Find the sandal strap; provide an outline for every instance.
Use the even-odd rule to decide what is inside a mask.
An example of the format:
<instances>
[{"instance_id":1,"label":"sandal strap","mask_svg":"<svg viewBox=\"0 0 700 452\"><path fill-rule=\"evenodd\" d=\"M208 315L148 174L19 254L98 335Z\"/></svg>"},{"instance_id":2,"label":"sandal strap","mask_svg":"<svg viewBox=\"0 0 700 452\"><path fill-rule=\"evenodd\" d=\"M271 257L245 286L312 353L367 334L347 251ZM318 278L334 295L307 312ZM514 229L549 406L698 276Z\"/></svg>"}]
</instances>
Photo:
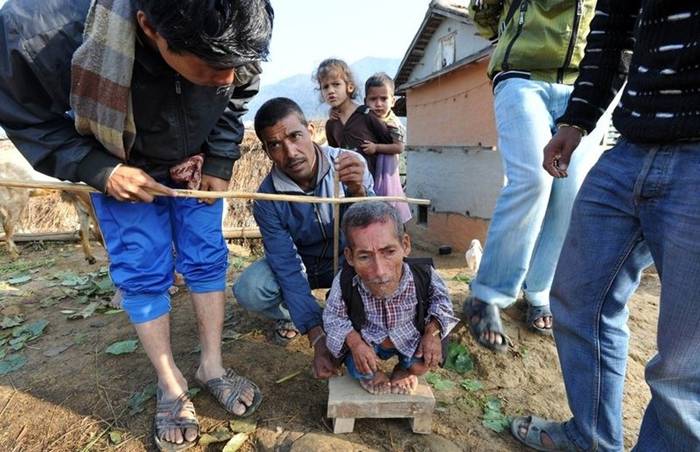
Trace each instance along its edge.
<instances>
[{"instance_id":1,"label":"sandal strap","mask_svg":"<svg viewBox=\"0 0 700 452\"><path fill-rule=\"evenodd\" d=\"M206 386L214 396L224 407L227 411L232 412L235 403L239 402L242 391L246 388L251 388L254 392L258 393L259 389L254 383L246 378L239 375L229 368L222 377L212 379L206 382Z\"/></svg>"},{"instance_id":2,"label":"sandal strap","mask_svg":"<svg viewBox=\"0 0 700 452\"><path fill-rule=\"evenodd\" d=\"M529 305L527 311L527 324L530 325L534 323L538 319L546 317L551 317L552 315L549 305L539 306L533 306Z\"/></svg>"},{"instance_id":3,"label":"sandal strap","mask_svg":"<svg viewBox=\"0 0 700 452\"><path fill-rule=\"evenodd\" d=\"M170 400L163 400L163 394L159 387L157 393L155 423L157 434L160 438L165 431L174 428L186 429L187 428L195 428L199 431L199 426L194 407L186 392L181 393L176 399Z\"/></svg>"}]
</instances>

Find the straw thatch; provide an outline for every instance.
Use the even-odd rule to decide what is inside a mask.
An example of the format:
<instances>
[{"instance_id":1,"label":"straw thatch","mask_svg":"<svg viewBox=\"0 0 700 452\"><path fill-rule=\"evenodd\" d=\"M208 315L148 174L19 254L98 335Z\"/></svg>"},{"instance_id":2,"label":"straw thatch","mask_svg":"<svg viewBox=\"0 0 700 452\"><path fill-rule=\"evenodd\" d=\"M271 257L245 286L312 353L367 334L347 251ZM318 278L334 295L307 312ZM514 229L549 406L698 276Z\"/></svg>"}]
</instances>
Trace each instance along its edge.
<instances>
[{"instance_id":1,"label":"straw thatch","mask_svg":"<svg viewBox=\"0 0 700 452\"><path fill-rule=\"evenodd\" d=\"M20 221L17 232L43 232L70 231L78 229L78 217L72 205L62 201L59 193L50 193L49 195L32 198ZM269 171L271 164L253 130L247 130L241 148L241 158L236 162L231 183L229 190L255 191L264 177ZM224 227L255 227L255 222L252 216L252 205L250 201L240 200L227 200L226 209L223 220ZM315 124L317 132L314 138L316 142L325 142L325 135L322 122ZM5 146L11 146L10 142L4 140Z\"/></svg>"}]
</instances>

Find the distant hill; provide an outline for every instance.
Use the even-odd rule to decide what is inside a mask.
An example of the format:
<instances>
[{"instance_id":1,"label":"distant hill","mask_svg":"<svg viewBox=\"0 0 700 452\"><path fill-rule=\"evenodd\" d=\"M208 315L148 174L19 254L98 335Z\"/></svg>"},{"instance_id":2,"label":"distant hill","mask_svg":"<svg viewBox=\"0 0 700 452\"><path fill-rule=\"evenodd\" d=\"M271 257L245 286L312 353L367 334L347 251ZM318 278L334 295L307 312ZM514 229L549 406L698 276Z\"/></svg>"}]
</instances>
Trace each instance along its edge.
<instances>
[{"instance_id":1,"label":"distant hill","mask_svg":"<svg viewBox=\"0 0 700 452\"><path fill-rule=\"evenodd\" d=\"M288 97L298 103L301 107L308 119L320 119L327 118L328 112L328 106L321 102L315 81L311 79L312 71L316 68L311 68L307 74L298 74L269 85L264 85L249 105L249 112L243 117L244 123L252 122L259 107L266 101L275 97ZM360 86L361 91L363 91L364 81L374 73L382 71L393 77L400 63L400 59L366 57L350 65Z\"/></svg>"}]
</instances>

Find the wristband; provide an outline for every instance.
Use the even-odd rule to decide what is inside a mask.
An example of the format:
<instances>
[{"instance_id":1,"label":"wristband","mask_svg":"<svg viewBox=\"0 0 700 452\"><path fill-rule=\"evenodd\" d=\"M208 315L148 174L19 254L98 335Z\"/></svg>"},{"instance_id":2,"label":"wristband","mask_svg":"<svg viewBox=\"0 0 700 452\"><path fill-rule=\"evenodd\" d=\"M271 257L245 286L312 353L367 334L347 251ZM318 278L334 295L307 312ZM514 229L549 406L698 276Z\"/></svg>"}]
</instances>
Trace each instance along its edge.
<instances>
[{"instance_id":1,"label":"wristband","mask_svg":"<svg viewBox=\"0 0 700 452\"><path fill-rule=\"evenodd\" d=\"M574 129L580 132L582 137L586 136L587 135L587 131L583 128L579 126L571 124L565 123L558 123L557 125L557 129L559 129L563 127L569 127Z\"/></svg>"},{"instance_id":2,"label":"wristband","mask_svg":"<svg viewBox=\"0 0 700 452\"><path fill-rule=\"evenodd\" d=\"M311 348L315 348L316 344L323 338L327 336L326 335L325 332L322 332L314 338L310 345Z\"/></svg>"}]
</instances>

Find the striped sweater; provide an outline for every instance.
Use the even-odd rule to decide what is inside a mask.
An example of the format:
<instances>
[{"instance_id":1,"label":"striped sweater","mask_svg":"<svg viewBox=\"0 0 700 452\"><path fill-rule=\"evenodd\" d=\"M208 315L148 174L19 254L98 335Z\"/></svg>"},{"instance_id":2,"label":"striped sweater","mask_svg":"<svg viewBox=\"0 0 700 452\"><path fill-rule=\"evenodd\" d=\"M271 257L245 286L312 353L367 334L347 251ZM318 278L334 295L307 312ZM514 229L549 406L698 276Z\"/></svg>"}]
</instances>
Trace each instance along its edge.
<instances>
[{"instance_id":1,"label":"striped sweater","mask_svg":"<svg viewBox=\"0 0 700 452\"><path fill-rule=\"evenodd\" d=\"M627 83L620 102L613 114L613 123L623 136L631 141L653 143L700 140L700 0L599 0L588 39L585 56L581 63L580 72L566 112L557 122L577 125L590 132L627 77ZM629 60L629 51L634 53Z\"/></svg>"}]
</instances>

